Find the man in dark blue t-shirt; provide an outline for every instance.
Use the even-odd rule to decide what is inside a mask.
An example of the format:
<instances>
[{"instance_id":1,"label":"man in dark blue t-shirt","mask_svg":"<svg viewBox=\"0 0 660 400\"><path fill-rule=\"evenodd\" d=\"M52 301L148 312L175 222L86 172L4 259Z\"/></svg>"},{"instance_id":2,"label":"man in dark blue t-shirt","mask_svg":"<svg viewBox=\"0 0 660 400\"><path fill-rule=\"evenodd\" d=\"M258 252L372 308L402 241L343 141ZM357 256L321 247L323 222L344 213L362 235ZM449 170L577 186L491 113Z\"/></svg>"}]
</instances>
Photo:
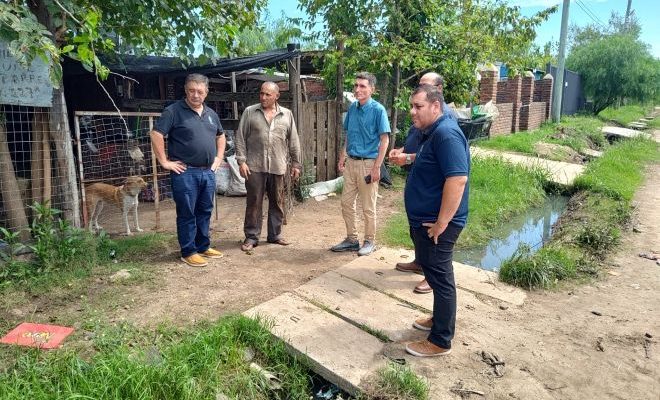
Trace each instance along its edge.
<instances>
[{"instance_id":1,"label":"man in dark blue t-shirt","mask_svg":"<svg viewBox=\"0 0 660 400\"><path fill-rule=\"evenodd\" d=\"M409 129L403 148L395 148L391 150L388 156L390 162L396 165L402 166L406 171L410 171L418 150L422 136L421 131L413 125ZM441 75L435 72L428 72L423 75L419 81L419 85L429 85L437 87L438 90L442 95L443 91L444 80ZM411 272L421 274L423 273L422 269L416 259L408 263L397 263L395 267L398 270L404 272ZM432 289L425 278L415 286L413 292L421 294L432 293ZM443 114L447 115L450 118L457 119L454 113L444 101L442 105ZM410 235L414 245L414 240L411 230Z\"/></svg>"},{"instance_id":2,"label":"man in dark blue t-shirt","mask_svg":"<svg viewBox=\"0 0 660 400\"><path fill-rule=\"evenodd\" d=\"M470 159L468 143L454 119L443 113L443 95L432 85L421 85L411 95L411 115L415 127L421 131L421 138L415 161L408 177L404 193L405 207L415 247L415 258L421 267L434 295L433 316L416 320L413 324L415 328L430 332L426 340L409 343L405 351L417 356L428 357L450 354L455 327L456 307L456 293L452 261L454 245L466 223L468 210Z\"/></svg>"},{"instance_id":3,"label":"man in dark blue t-shirt","mask_svg":"<svg viewBox=\"0 0 660 400\"><path fill-rule=\"evenodd\" d=\"M223 253L210 247L210 221L215 195L215 171L222 162L226 141L218 115L203 103L208 93L208 77L198 74L191 74L186 78L185 87L186 98L166 107L150 134L154 151L161 166L170 172L173 196L176 207L177 236L181 249L181 260L192 267L205 267L208 263L205 258L221 258ZM164 142L167 137L168 148L166 156Z\"/></svg>"}]
</instances>

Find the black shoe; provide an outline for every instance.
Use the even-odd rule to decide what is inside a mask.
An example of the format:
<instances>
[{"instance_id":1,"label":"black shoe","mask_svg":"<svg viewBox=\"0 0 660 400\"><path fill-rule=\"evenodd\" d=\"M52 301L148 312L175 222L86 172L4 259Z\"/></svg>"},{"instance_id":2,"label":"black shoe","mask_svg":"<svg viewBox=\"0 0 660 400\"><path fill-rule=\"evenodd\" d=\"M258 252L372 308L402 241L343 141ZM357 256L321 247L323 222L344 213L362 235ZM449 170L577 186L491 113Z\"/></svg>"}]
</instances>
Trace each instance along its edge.
<instances>
[{"instance_id":1,"label":"black shoe","mask_svg":"<svg viewBox=\"0 0 660 400\"><path fill-rule=\"evenodd\" d=\"M330 250L334 252L359 251L360 247L359 240L347 238L340 243L332 247Z\"/></svg>"}]
</instances>

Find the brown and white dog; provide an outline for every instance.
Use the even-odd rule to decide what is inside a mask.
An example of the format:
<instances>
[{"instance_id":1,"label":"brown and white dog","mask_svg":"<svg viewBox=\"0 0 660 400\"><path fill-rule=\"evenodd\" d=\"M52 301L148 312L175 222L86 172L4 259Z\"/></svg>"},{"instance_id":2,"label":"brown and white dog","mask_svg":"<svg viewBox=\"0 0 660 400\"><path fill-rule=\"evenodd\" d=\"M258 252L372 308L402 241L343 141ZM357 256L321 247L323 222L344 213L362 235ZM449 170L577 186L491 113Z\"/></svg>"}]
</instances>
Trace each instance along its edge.
<instances>
[{"instance_id":1,"label":"brown and white dog","mask_svg":"<svg viewBox=\"0 0 660 400\"><path fill-rule=\"evenodd\" d=\"M136 232L141 232L138 221L138 194L147 186L145 181L140 176L131 176L126 179L125 184L119 187L103 183L97 183L87 186L85 190L86 196L86 203L89 217L89 221L88 225L90 232L99 231L102 229L97 222L105 203L110 203L115 205L121 209L126 235L132 235L128 221L128 214L131 210L134 212L135 228Z\"/></svg>"}]
</instances>

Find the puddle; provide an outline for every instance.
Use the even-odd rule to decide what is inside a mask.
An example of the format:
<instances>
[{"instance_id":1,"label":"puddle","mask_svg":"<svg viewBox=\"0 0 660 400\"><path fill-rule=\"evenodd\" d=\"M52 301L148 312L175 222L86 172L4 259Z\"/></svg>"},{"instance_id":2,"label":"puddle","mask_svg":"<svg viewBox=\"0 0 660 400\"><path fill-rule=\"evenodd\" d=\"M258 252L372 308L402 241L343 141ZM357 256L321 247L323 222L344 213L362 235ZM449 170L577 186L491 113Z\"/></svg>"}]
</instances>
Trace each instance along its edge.
<instances>
[{"instance_id":1,"label":"puddle","mask_svg":"<svg viewBox=\"0 0 660 400\"><path fill-rule=\"evenodd\" d=\"M540 249L545 241L550 238L552 231L552 226L563 212L569 199L563 196L548 196L545 203L541 206L528 210L522 215L515 216L507 223L496 229L493 233L494 238L486 245L473 248L461 249L456 249L454 253L454 261L488 270L497 271L504 260L510 258L518 248L521 243L528 245L531 249L532 253Z\"/></svg>"}]
</instances>

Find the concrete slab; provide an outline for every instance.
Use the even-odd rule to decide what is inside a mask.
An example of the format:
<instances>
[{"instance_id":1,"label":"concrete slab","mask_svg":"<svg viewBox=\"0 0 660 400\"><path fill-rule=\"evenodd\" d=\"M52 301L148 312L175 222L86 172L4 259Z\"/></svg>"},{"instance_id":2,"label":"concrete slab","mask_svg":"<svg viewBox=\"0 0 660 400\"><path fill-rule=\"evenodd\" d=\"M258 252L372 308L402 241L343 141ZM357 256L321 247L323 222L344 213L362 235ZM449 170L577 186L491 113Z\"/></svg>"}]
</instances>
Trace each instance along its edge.
<instances>
[{"instance_id":1,"label":"concrete slab","mask_svg":"<svg viewBox=\"0 0 660 400\"><path fill-rule=\"evenodd\" d=\"M583 149L579 152L583 155L589 158L593 159L602 157L603 153L604 152L590 149Z\"/></svg>"},{"instance_id":2,"label":"concrete slab","mask_svg":"<svg viewBox=\"0 0 660 400\"><path fill-rule=\"evenodd\" d=\"M376 290L371 289L355 281L334 272L328 272L296 289L295 293L321 304L333 312L359 325L363 325L383 333L392 341L401 341L410 335L412 328L412 322L429 314L412 308L408 305Z\"/></svg>"},{"instance_id":3,"label":"concrete slab","mask_svg":"<svg viewBox=\"0 0 660 400\"><path fill-rule=\"evenodd\" d=\"M583 173L585 168L583 165L549 160L545 159L517 154L490 150L471 146L470 150L473 157L499 157L511 163L541 168L547 171L550 175L550 180L558 184L568 186L572 185L575 179Z\"/></svg>"},{"instance_id":4,"label":"concrete slab","mask_svg":"<svg viewBox=\"0 0 660 400\"><path fill-rule=\"evenodd\" d=\"M639 136L646 137L650 137L649 135L643 132L631 129L610 126L606 126L602 128L602 132L608 137L630 138L641 137Z\"/></svg>"},{"instance_id":5,"label":"concrete slab","mask_svg":"<svg viewBox=\"0 0 660 400\"><path fill-rule=\"evenodd\" d=\"M244 315L251 317L263 316L273 319L275 324L271 331L275 335L286 342L295 353L306 356L309 360L313 370L351 394L356 394L360 383L377 370L386 364L386 359L382 356L384 344L375 337L293 294L286 293L245 312Z\"/></svg>"},{"instance_id":6,"label":"concrete slab","mask_svg":"<svg viewBox=\"0 0 660 400\"><path fill-rule=\"evenodd\" d=\"M414 294L411 289L421 279L420 275L400 272L394 269L395 263L414 259L414 251L399 249L382 248L368 256L358 258L336 270L335 272L374 287L384 292L415 304L430 311L433 307L433 296ZM484 296L515 305L523 305L526 298L526 292L519 288L499 282L496 273L454 262L454 272L456 284L461 291ZM473 297L466 293L458 293L459 302L468 301Z\"/></svg>"},{"instance_id":7,"label":"concrete slab","mask_svg":"<svg viewBox=\"0 0 660 400\"><path fill-rule=\"evenodd\" d=\"M644 129L648 127L648 124L641 122L633 122L628 124L628 127L634 129Z\"/></svg>"}]
</instances>

